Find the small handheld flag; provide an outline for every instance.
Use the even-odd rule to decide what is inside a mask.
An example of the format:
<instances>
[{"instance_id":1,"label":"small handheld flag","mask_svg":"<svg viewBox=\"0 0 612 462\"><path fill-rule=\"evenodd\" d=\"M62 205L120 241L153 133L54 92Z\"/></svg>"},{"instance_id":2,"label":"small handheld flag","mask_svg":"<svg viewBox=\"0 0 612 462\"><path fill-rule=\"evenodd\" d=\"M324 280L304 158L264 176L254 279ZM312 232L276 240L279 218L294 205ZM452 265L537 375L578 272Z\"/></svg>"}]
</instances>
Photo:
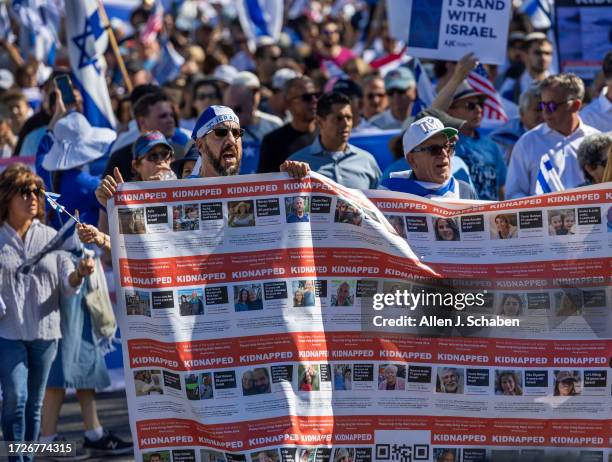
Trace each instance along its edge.
<instances>
[{"instance_id":1,"label":"small handheld flag","mask_svg":"<svg viewBox=\"0 0 612 462\"><path fill-rule=\"evenodd\" d=\"M45 191L44 193L47 201L52 208L59 213L64 213L73 219L76 223L81 224L79 219L68 212L63 205L59 204L57 201L61 195L56 193L48 192Z\"/></svg>"}]
</instances>

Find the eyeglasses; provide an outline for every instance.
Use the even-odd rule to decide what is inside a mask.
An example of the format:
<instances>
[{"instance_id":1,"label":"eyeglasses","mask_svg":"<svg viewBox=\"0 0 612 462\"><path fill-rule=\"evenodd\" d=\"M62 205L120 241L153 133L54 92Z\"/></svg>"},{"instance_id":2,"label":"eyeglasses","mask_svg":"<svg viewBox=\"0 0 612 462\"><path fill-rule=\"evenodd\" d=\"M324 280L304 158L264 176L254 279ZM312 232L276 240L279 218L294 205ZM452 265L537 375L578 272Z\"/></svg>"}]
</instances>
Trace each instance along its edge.
<instances>
[{"instance_id":1,"label":"eyeglasses","mask_svg":"<svg viewBox=\"0 0 612 462\"><path fill-rule=\"evenodd\" d=\"M540 50L536 50L535 52L534 50L534 54L538 56L552 56L552 52L548 51Z\"/></svg>"},{"instance_id":2,"label":"eyeglasses","mask_svg":"<svg viewBox=\"0 0 612 462\"><path fill-rule=\"evenodd\" d=\"M322 35L331 35L339 33L337 29L323 29L321 32Z\"/></svg>"},{"instance_id":3,"label":"eyeglasses","mask_svg":"<svg viewBox=\"0 0 612 462\"><path fill-rule=\"evenodd\" d=\"M454 109L459 107L467 109L469 111L473 111L477 109L475 108L480 108L481 110L484 106L484 103L480 101L478 102L470 102L463 104L459 104L453 105Z\"/></svg>"},{"instance_id":4,"label":"eyeglasses","mask_svg":"<svg viewBox=\"0 0 612 462\"><path fill-rule=\"evenodd\" d=\"M198 93L195 98L198 100L211 99L215 98L218 96L214 93Z\"/></svg>"},{"instance_id":5,"label":"eyeglasses","mask_svg":"<svg viewBox=\"0 0 612 462\"><path fill-rule=\"evenodd\" d=\"M221 139L227 137L230 132L235 139L241 138L244 134L245 130L241 128L234 128L230 129L226 128L212 128L207 134L213 132L217 138Z\"/></svg>"},{"instance_id":6,"label":"eyeglasses","mask_svg":"<svg viewBox=\"0 0 612 462\"><path fill-rule=\"evenodd\" d=\"M383 98L385 95L385 93L369 93L365 96L370 100L373 100L377 98Z\"/></svg>"},{"instance_id":7,"label":"eyeglasses","mask_svg":"<svg viewBox=\"0 0 612 462\"><path fill-rule=\"evenodd\" d=\"M549 113L554 113L559 107L572 101L574 101L573 99L569 99L569 100L561 102L558 103L553 101L547 102L541 101L538 105L539 110L548 112Z\"/></svg>"},{"instance_id":8,"label":"eyeglasses","mask_svg":"<svg viewBox=\"0 0 612 462\"><path fill-rule=\"evenodd\" d=\"M304 93L304 94L292 97L290 100L298 99L299 98L303 102L308 103L312 101L316 101L321 97L321 93L319 92L315 92L311 93Z\"/></svg>"},{"instance_id":9,"label":"eyeglasses","mask_svg":"<svg viewBox=\"0 0 612 462\"><path fill-rule=\"evenodd\" d=\"M429 152L433 156L438 156L445 151L450 155L454 154L455 147L455 143L447 143L443 145L432 145L424 147L412 149L412 152L418 153L423 152Z\"/></svg>"},{"instance_id":10,"label":"eyeglasses","mask_svg":"<svg viewBox=\"0 0 612 462\"><path fill-rule=\"evenodd\" d=\"M24 186L20 188L19 193L21 195L24 200L26 200L30 197L33 192L36 197L38 197L44 193L44 189L40 188L36 186L34 187L28 186Z\"/></svg>"},{"instance_id":11,"label":"eyeglasses","mask_svg":"<svg viewBox=\"0 0 612 462\"><path fill-rule=\"evenodd\" d=\"M404 95L406 94L406 90L396 89L391 89L386 91L387 96L392 97L396 95Z\"/></svg>"},{"instance_id":12,"label":"eyeglasses","mask_svg":"<svg viewBox=\"0 0 612 462\"><path fill-rule=\"evenodd\" d=\"M173 152L167 149L162 151L153 151L146 154L144 158L147 162L157 163L169 160L173 158Z\"/></svg>"}]
</instances>

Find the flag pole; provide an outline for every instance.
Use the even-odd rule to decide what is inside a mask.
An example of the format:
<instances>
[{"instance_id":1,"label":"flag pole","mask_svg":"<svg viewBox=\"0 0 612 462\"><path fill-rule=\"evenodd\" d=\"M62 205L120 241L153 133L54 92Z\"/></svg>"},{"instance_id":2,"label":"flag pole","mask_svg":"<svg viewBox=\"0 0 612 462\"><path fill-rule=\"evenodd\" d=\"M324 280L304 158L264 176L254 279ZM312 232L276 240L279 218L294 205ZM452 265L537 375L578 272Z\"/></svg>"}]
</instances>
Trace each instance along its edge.
<instances>
[{"instance_id":1,"label":"flag pole","mask_svg":"<svg viewBox=\"0 0 612 462\"><path fill-rule=\"evenodd\" d=\"M118 64L124 81L127 89L128 93L131 93L133 88L132 83L130 79L122 57L119 48L118 44L109 20L104 7L102 0L98 0L98 8L100 15L101 20L105 29L107 30L111 46Z\"/></svg>"}]
</instances>

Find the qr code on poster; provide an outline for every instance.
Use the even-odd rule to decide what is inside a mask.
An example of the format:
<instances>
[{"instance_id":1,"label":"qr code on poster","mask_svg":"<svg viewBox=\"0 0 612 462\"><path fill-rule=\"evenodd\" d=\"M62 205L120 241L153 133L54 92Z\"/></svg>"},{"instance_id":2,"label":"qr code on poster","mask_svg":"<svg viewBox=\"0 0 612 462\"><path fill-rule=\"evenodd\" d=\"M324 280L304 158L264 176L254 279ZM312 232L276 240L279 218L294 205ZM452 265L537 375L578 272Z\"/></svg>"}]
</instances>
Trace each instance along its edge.
<instances>
[{"instance_id":1,"label":"qr code on poster","mask_svg":"<svg viewBox=\"0 0 612 462\"><path fill-rule=\"evenodd\" d=\"M375 447L374 462L418 462L430 460L430 451L431 432L424 430L375 430Z\"/></svg>"},{"instance_id":2,"label":"qr code on poster","mask_svg":"<svg viewBox=\"0 0 612 462\"><path fill-rule=\"evenodd\" d=\"M413 444L391 443L389 444L376 444L376 460L381 461L400 462L429 461L429 444Z\"/></svg>"}]
</instances>

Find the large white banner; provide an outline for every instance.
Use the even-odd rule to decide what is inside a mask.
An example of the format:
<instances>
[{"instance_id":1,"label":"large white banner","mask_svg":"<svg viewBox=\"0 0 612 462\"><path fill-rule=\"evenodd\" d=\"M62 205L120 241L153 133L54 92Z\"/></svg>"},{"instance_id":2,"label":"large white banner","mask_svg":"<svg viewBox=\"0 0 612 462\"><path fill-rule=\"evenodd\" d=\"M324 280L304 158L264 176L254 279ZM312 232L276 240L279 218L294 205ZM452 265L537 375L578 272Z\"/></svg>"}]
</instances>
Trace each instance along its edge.
<instances>
[{"instance_id":1,"label":"large white banner","mask_svg":"<svg viewBox=\"0 0 612 462\"><path fill-rule=\"evenodd\" d=\"M467 53L472 52L484 63L503 64L506 58L507 38L512 4L510 0L387 0L387 12L391 35L407 44L407 53L412 56L424 58L447 60L458 60Z\"/></svg>"},{"instance_id":2,"label":"large white banner","mask_svg":"<svg viewBox=\"0 0 612 462\"><path fill-rule=\"evenodd\" d=\"M109 209L130 418L137 460L173 462L287 462L536 461L609 460L612 422L610 400L612 233L612 190L605 186L499 203L441 203L390 191L350 191L316 174L299 182L279 173L224 178L124 184Z\"/></svg>"}]
</instances>

